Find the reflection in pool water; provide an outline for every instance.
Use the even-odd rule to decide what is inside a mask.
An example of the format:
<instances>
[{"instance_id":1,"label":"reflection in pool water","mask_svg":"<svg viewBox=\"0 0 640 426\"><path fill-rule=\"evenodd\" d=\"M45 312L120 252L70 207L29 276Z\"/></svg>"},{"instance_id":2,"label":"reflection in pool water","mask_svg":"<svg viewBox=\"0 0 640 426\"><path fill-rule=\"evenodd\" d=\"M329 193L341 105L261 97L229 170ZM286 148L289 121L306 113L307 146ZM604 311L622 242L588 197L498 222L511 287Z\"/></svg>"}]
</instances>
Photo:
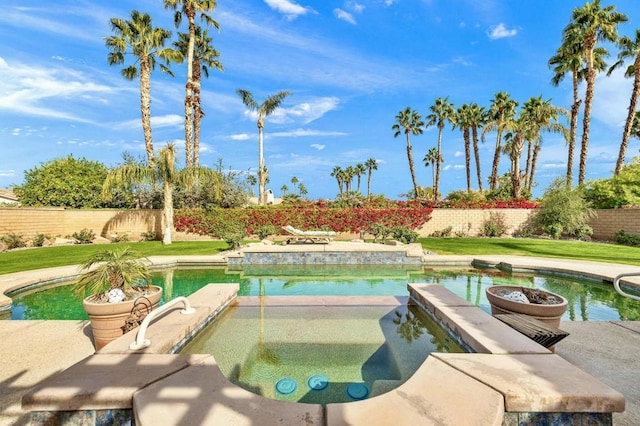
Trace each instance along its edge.
<instances>
[{"instance_id":1,"label":"reflection in pool water","mask_svg":"<svg viewBox=\"0 0 640 426\"><path fill-rule=\"evenodd\" d=\"M431 352L464 352L459 346L419 308L404 305L392 306L244 306L240 305L229 308L182 349L181 353L212 354L222 371L231 381L252 392L271 398L302 402L322 404L351 401L384 393L404 383L417 369ZM362 297L362 303L366 305L368 297Z\"/></svg>"},{"instance_id":2,"label":"reflection in pool water","mask_svg":"<svg viewBox=\"0 0 640 426\"><path fill-rule=\"evenodd\" d=\"M485 287L493 285L514 285L541 288L563 295L569 302L567 313L563 316L563 321L610 320L640 320L640 308L637 302L618 295L610 284L548 275L513 274L492 269L482 270L472 268L440 269L431 268L381 265L337 265L273 266L248 266L240 270L228 270L222 267L166 269L154 272L153 283L164 287L164 299L169 300L178 296L187 296L209 283L240 283L239 295L325 295L329 294L346 295L407 295L407 283L438 283L489 312L490 308L485 295ZM14 299L10 314L5 314L4 318L19 319L86 319L79 297L73 293L69 285L11 295Z\"/></svg>"}]
</instances>

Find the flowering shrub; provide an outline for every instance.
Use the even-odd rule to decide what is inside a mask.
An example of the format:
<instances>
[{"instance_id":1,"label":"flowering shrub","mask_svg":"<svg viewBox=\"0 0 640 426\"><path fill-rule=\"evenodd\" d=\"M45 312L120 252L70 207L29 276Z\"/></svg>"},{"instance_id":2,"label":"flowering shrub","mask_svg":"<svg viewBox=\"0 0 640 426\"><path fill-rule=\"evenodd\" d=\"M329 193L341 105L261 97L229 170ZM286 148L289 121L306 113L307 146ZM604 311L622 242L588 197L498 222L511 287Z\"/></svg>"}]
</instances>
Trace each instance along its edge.
<instances>
[{"instance_id":1,"label":"flowering shrub","mask_svg":"<svg viewBox=\"0 0 640 426\"><path fill-rule=\"evenodd\" d=\"M252 234L267 226L274 226L278 228L288 225L303 229L321 229L332 230L336 232L348 232L355 233L361 230L368 230L374 224L380 224L390 228L403 227L410 229L417 229L430 219L431 208L422 206L411 206L407 205L387 208L373 208L369 207L355 208L331 208L310 204L306 204L298 207L261 207L241 209L214 209L206 211L202 209L185 209L176 211L174 219L176 230L180 231L220 237L225 228L225 224L231 221L243 223L248 233Z\"/></svg>"}]
</instances>

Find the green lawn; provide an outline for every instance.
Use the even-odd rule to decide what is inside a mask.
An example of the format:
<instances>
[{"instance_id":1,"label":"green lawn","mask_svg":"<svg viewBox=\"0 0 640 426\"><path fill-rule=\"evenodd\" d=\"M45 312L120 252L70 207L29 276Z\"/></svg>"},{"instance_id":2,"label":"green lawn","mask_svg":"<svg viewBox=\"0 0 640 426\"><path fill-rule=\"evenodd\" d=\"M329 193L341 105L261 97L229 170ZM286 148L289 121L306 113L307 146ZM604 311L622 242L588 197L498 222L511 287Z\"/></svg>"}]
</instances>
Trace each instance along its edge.
<instances>
[{"instance_id":1,"label":"green lawn","mask_svg":"<svg viewBox=\"0 0 640 426\"><path fill-rule=\"evenodd\" d=\"M100 250L128 245L142 256L163 255L211 255L219 253L227 248L227 244L221 241L174 242L170 245L164 246L158 241L151 242L120 243L105 245L99 244L59 246L9 251L0 254L0 274L51 267L77 264L81 264L92 254Z\"/></svg>"},{"instance_id":2,"label":"green lawn","mask_svg":"<svg viewBox=\"0 0 640 426\"><path fill-rule=\"evenodd\" d=\"M457 254L484 255L499 254L541 257L563 258L579 260L590 260L603 262L631 264L640 266L640 248L611 244L591 242L539 239L511 238L422 238L418 240L424 248L438 254Z\"/></svg>"},{"instance_id":3,"label":"green lawn","mask_svg":"<svg viewBox=\"0 0 640 426\"><path fill-rule=\"evenodd\" d=\"M631 264L640 266L640 248L600 243L573 241L564 241L539 239L489 238L422 238L418 240L425 249L440 254L492 255L497 254L562 258ZM107 245L74 245L21 250L0 253L0 274L58 266L81 264L90 254L108 247L131 245L141 256L164 255L212 255L227 249L226 243L221 241L198 241L196 242L176 242L165 247L159 242L122 243Z\"/></svg>"}]
</instances>

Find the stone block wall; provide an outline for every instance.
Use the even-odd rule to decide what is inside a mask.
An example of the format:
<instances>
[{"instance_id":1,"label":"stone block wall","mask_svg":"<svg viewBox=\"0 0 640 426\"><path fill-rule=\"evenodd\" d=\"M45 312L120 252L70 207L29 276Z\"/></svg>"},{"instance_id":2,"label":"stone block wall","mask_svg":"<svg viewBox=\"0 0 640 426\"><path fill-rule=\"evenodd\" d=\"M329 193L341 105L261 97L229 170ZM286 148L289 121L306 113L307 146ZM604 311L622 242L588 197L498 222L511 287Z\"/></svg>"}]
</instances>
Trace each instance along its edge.
<instances>
[{"instance_id":1,"label":"stone block wall","mask_svg":"<svg viewBox=\"0 0 640 426\"><path fill-rule=\"evenodd\" d=\"M615 235L618 231L623 230L628 234L640 235L640 208L631 208L627 209L618 209L596 210L597 216L588 221L594 232L593 238L599 240L609 240L613 241Z\"/></svg>"},{"instance_id":2,"label":"stone block wall","mask_svg":"<svg viewBox=\"0 0 640 426\"><path fill-rule=\"evenodd\" d=\"M452 231L451 235L454 236L458 233L461 235L473 237L479 235L482 226L485 221L489 219L492 212L496 212L504 215L505 223L508 224L508 235L511 235L525 224L533 211L528 209L434 209L431 215L431 219L418 230L419 236L424 237L430 236L435 232L440 232L446 228L451 227Z\"/></svg>"},{"instance_id":3,"label":"stone block wall","mask_svg":"<svg viewBox=\"0 0 640 426\"><path fill-rule=\"evenodd\" d=\"M87 210L67 210L59 208L0 208L0 236L12 233L22 234L27 240L40 233L46 234L52 237L69 237L74 233L86 228L91 230L96 234L108 238L113 234L127 234L133 242L144 232L154 231L157 235L161 235L162 212L158 210L109 210L105 209Z\"/></svg>"},{"instance_id":4,"label":"stone block wall","mask_svg":"<svg viewBox=\"0 0 640 426\"><path fill-rule=\"evenodd\" d=\"M22 234L26 239L30 239L40 232L53 237L66 237L85 228L91 229L98 235L108 238L113 234L127 234L133 242L144 232L154 231L159 237L162 232L162 210L109 210L105 209L87 210L68 210L57 208L22 208L0 207L0 236L12 233ZM472 209L434 209L430 220L418 230L420 236L425 237L441 231L450 226L454 237L457 233L468 236L477 236L485 220L489 219L491 212L498 212L504 215L509 235L524 225L534 211L526 209L498 209L494 210ZM594 231L593 238L599 240L613 240L615 233L622 229L628 233L640 235L640 208L626 209L598 210L597 217L589 222ZM209 239L200 236L175 232L174 240Z\"/></svg>"}]
</instances>

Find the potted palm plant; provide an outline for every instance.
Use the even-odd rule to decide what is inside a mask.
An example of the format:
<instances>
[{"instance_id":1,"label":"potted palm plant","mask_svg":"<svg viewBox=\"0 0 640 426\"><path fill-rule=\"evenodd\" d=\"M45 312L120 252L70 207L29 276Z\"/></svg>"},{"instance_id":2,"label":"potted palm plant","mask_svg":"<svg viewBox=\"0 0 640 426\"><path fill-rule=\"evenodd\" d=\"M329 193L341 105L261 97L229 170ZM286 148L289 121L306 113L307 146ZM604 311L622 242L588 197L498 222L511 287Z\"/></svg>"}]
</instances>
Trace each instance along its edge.
<instances>
[{"instance_id":1,"label":"potted palm plant","mask_svg":"<svg viewBox=\"0 0 640 426\"><path fill-rule=\"evenodd\" d=\"M131 314L137 301L143 300L151 310L158 305L162 295L162 288L150 285L150 275L147 264L137 253L128 247L120 249L114 249L97 252L90 256L81 267L84 272L79 279L75 290L85 296L82 304L90 319L95 346L97 351L116 338L124 334L124 327L127 319Z\"/></svg>"}]
</instances>

